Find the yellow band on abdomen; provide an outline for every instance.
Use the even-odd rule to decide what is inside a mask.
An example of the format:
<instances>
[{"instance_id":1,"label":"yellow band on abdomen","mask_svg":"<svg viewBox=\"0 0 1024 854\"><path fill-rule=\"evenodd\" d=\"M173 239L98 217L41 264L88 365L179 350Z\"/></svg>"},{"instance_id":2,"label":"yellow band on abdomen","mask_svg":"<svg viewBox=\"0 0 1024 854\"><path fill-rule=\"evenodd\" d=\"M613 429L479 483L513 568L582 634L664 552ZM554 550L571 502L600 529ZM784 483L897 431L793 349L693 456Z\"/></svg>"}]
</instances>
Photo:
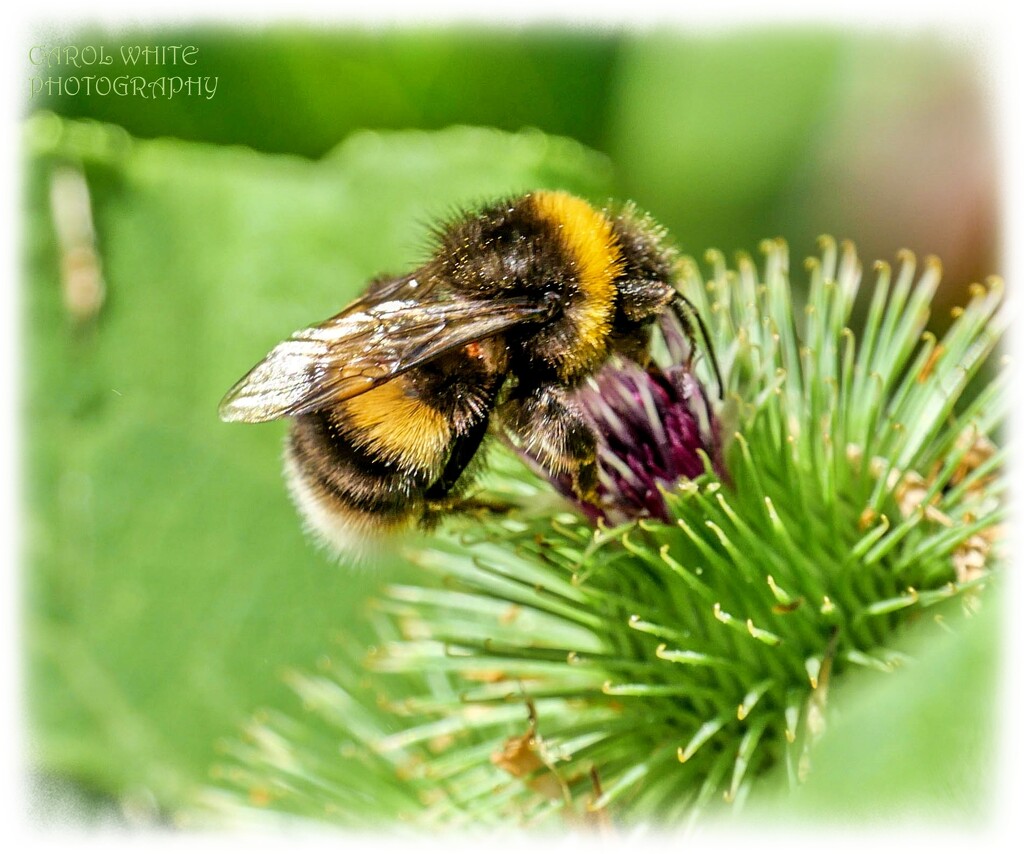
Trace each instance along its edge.
<instances>
[{"instance_id":1,"label":"yellow band on abdomen","mask_svg":"<svg viewBox=\"0 0 1024 854\"><path fill-rule=\"evenodd\" d=\"M451 441L451 427L443 415L431 406L419 399L411 389L407 377L399 376L344 403L339 422L350 425L352 429L345 431L347 438L359 447L379 456L382 460L427 471L439 471L446 458Z\"/></svg>"}]
</instances>

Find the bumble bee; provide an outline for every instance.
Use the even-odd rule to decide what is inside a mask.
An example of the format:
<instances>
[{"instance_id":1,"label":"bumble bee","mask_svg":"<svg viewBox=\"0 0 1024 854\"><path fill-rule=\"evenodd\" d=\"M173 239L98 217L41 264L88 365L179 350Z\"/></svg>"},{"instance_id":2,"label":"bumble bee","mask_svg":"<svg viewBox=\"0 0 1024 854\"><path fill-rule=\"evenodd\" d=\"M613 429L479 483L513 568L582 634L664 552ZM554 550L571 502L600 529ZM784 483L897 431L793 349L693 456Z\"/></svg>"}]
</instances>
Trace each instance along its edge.
<instances>
[{"instance_id":1,"label":"bumble bee","mask_svg":"<svg viewBox=\"0 0 1024 854\"><path fill-rule=\"evenodd\" d=\"M224 421L261 422L285 417L293 419L285 450L285 473L292 497L311 530L339 552L357 548L381 534L425 523L459 506L473 478L474 463L491 421L553 476L568 475L581 499L593 499L597 482L596 439L572 394L615 353L644 361L652 328L667 310L676 313L692 342L698 323L717 378L718 371L701 319L674 286L674 251L665 242L665 231L632 206L601 210L563 191L538 191L501 201L455 219L436 231L436 248L425 264L406 276L374 279L362 296L328 321L295 332L229 390L219 407Z\"/></svg>"}]
</instances>

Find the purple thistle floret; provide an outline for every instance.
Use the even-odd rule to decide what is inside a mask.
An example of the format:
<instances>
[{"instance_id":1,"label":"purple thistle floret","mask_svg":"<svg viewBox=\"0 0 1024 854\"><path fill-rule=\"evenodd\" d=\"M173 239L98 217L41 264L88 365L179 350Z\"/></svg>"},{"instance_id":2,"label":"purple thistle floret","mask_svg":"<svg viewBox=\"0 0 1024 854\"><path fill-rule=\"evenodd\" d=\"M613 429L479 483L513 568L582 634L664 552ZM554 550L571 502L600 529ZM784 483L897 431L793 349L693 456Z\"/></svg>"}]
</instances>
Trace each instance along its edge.
<instances>
[{"instance_id":1,"label":"purple thistle floret","mask_svg":"<svg viewBox=\"0 0 1024 854\"><path fill-rule=\"evenodd\" d=\"M705 461L699 452L703 451L716 471L721 474L717 420L702 386L686 365L644 368L630 361L607 364L592 383L579 391L577 401L599 437L598 448L599 477L597 505L584 503L580 506L592 519L603 518L611 524L646 516L668 521L669 516L662 489L670 489L683 480L694 479L705 472Z\"/></svg>"},{"instance_id":2,"label":"purple thistle floret","mask_svg":"<svg viewBox=\"0 0 1024 854\"><path fill-rule=\"evenodd\" d=\"M577 391L574 399L598 437L597 455L599 468L596 504L578 499L567 473L547 477L559 492L574 502L593 522L602 519L610 525L644 517L671 521L663 491L706 473L705 457L719 478L727 477L722 460L719 423L704 387L693 372L688 343L676 324L667 322L662 327L671 363L664 366L653 363L646 367L618 357L608 362L595 377Z\"/></svg>"}]
</instances>

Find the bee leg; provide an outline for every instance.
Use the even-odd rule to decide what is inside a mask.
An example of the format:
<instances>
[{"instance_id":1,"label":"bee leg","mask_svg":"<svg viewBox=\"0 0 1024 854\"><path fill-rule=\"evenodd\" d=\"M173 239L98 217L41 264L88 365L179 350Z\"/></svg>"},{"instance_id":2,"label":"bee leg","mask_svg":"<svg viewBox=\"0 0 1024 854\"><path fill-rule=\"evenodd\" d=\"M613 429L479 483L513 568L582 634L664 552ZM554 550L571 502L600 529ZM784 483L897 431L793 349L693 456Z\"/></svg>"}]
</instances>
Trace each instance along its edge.
<instances>
[{"instance_id":1,"label":"bee leg","mask_svg":"<svg viewBox=\"0 0 1024 854\"><path fill-rule=\"evenodd\" d=\"M418 523L422 529L429 531L437 527L440 523L456 514L479 518L485 515L495 515L504 516L521 507L517 504L474 497L447 496L443 498L425 500Z\"/></svg>"},{"instance_id":2,"label":"bee leg","mask_svg":"<svg viewBox=\"0 0 1024 854\"><path fill-rule=\"evenodd\" d=\"M475 513L486 512L500 514L506 513L516 506L508 503L476 498L465 498L451 493L478 451L487 431L489 419L485 416L473 424L455 440L449 458L441 475L424 493L424 501L421 525L429 529L451 513Z\"/></svg>"},{"instance_id":3,"label":"bee leg","mask_svg":"<svg viewBox=\"0 0 1024 854\"><path fill-rule=\"evenodd\" d=\"M598 470L597 465L596 438L567 388L554 384L547 384L515 394L498 410L503 426L516 440L518 445L552 476L567 474L571 480L573 490L581 500L592 503L597 501Z\"/></svg>"},{"instance_id":4,"label":"bee leg","mask_svg":"<svg viewBox=\"0 0 1024 854\"><path fill-rule=\"evenodd\" d=\"M447 462L438 480L425 490L424 497L428 501L446 499L479 449L487 431L489 418L485 415L473 424L461 435L455 439Z\"/></svg>"}]
</instances>

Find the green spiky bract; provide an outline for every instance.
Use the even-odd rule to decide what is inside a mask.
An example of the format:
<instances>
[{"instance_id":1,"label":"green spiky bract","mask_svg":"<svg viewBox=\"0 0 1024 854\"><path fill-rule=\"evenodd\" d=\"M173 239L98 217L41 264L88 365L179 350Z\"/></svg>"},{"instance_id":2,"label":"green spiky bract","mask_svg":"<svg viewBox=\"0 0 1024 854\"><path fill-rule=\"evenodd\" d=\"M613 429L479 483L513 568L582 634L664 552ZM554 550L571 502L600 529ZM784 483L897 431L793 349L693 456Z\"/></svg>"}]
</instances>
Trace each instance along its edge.
<instances>
[{"instance_id":1,"label":"green spiky bract","mask_svg":"<svg viewBox=\"0 0 1024 854\"><path fill-rule=\"evenodd\" d=\"M688 259L681 264L681 287L706 321L726 382L722 411L727 481L708 474L667 492L671 523L642 520L612 529L592 526L505 453L494 454L487 489L521 507L512 513L462 521L410 556L424 571L422 584L385 587L372 609L379 642L365 662L327 661L323 673L292 677L306 713L257 720L220 771L224 784L210 797L220 810L254 806L355 825L404 820L422 826L474 826L488 822L567 823L693 820L711 802L741 804L758 778L774 767L799 786L821 726L828 688L854 669L899 670L901 627L942 611L937 605L954 600L975 607L1000 558L998 536L1004 509L1003 453L987 442L1004 418L1001 371L985 370L977 394L962 396L995 347L1003 322L1000 281L977 287L941 340L924 330L941 268L904 254L896 271L878 263L863 330L856 338L848 327L863 273L852 248L823 238L821 255L808 260L809 295L800 311L792 303L787 250L781 242L765 243L763 271L742 255L734 272L719 253L708 253L709 278Z\"/></svg>"}]
</instances>

